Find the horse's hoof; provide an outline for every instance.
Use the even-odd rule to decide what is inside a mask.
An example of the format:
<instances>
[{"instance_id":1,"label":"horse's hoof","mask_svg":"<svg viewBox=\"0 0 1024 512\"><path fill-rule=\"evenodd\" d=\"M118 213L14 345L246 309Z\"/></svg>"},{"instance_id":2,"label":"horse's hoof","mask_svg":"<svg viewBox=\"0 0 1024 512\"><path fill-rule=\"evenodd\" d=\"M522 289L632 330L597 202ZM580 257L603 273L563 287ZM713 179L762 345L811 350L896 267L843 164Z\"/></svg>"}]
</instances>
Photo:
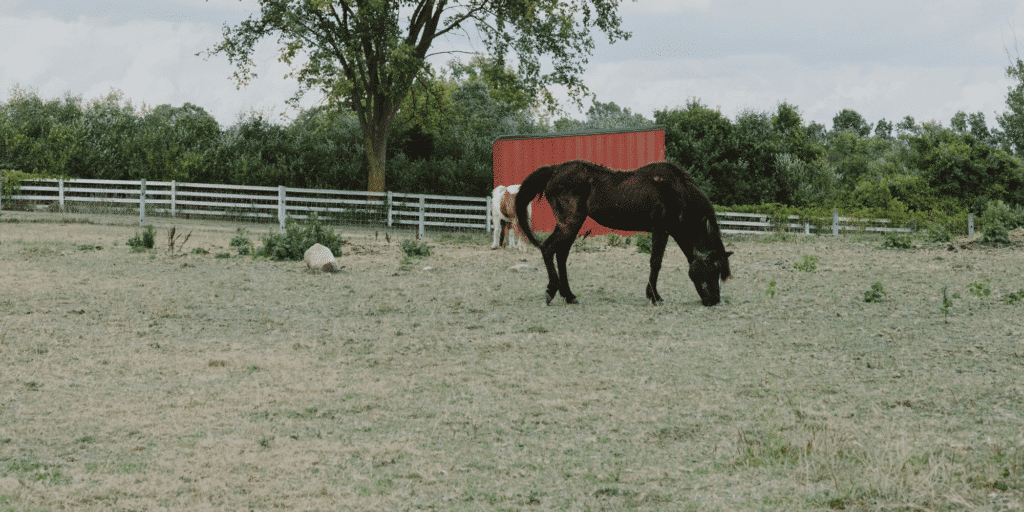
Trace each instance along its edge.
<instances>
[{"instance_id":1,"label":"horse's hoof","mask_svg":"<svg viewBox=\"0 0 1024 512\"><path fill-rule=\"evenodd\" d=\"M545 306L550 306L551 303L554 297L552 294L548 293L545 294L546 300Z\"/></svg>"},{"instance_id":2,"label":"horse's hoof","mask_svg":"<svg viewBox=\"0 0 1024 512\"><path fill-rule=\"evenodd\" d=\"M566 299L566 303L568 304L572 304L577 305L582 303L581 299L575 297L571 299Z\"/></svg>"},{"instance_id":3,"label":"horse's hoof","mask_svg":"<svg viewBox=\"0 0 1024 512\"><path fill-rule=\"evenodd\" d=\"M653 306L661 306L664 304L664 300L660 299L656 300L653 300L651 301Z\"/></svg>"}]
</instances>

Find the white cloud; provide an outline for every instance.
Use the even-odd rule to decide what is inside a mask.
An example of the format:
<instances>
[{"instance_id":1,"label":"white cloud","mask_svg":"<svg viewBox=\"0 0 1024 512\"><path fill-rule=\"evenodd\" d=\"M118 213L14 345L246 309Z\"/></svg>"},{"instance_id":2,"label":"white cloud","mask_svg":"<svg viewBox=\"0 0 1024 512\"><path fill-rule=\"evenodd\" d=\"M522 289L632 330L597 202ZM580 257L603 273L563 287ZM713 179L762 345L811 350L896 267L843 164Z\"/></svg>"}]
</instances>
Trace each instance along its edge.
<instances>
[{"instance_id":1,"label":"white cloud","mask_svg":"<svg viewBox=\"0 0 1024 512\"><path fill-rule=\"evenodd\" d=\"M254 109L277 114L286 111L285 101L297 90L297 83L282 78L290 70L278 61L275 44L271 41L262 44L256 58L260 78L239 91L230 76L233 70L222 55L207 59L195 55L220 42L221 28L208 23L173 22L154 20L133 20L118 24L108 24L83 16L73 21L63 21L46 17L23 19L0 15L0 43L6 50L0 54L0 86L5 92L16 84L34 89L44 98L58 97L68 92L88 100L105 96L112 89L120 90L136 105L181 104L190 102L206 109L223 125L232 124L239 114Z\"/></svg>"}]
</instances>

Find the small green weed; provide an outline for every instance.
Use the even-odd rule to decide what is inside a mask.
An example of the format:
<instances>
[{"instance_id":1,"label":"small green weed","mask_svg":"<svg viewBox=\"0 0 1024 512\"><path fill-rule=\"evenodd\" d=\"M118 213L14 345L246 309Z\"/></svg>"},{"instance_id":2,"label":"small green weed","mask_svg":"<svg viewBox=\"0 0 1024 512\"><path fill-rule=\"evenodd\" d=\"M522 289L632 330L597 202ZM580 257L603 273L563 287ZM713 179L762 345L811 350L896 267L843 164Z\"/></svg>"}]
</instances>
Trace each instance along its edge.
<instances>
[{"instance_id":1,"label":"small green weed","mask_svg":"<svg viewBox=\"0 0 1024 512\"><path fill-rule=\"evenodd\" d=\"M967 288L969 294L976 297L980 299L990 296L992 292L988 285L987 281L985 282L974 282L969 284Z\"/></svg>"},{"instance_id":2,"label":"small green weed","mask_svg":"<svg viewBox=\"0 0 1024 512\"><path fill-rule=\"evenodd\" d=\"M952 300L948 294L948 286L943 286L942 291L942 304L940 310L944 316L944 321L948 323L948 317L951 311L953 304Z\"/></svg>"},{"instance_id":3,"label":"small green weed","mask_svg":"<svg viewBox=\"0 0 1024 512\"><path fill-rule=\"evenodd\" d=\"M886 233L881 247L884 249L910 249L912 246L912 240L910 236L901 234L899 233L892 232Z\"/></svg>"},{"instance_id":4,"label":"small green weed","mask_svg":"<svg viewBox=\"0 0 1024 512\"><path fill-rule=\"evenodd\" d=\"M651 234L649 233L638 233L635 235L636 239L635 244L639 253L646 254L651 254L653 246Z\"/></svg>"},{"instance_id":5,"label":"small green weed","mask_svg":"<svg viewBox=\"0 0 1024 512\"><path fill-rule=\"evenodd\" d=\"M401 248L408 258L425 257L430 257L432 247L427 245L425 242L418 242L414 240L408 239L401 242Z\"/></svg>"},{"instance_id":6,"label":"small green weed","mask_svg":"<svg viewBox=\"0 0 1024 512\"><path fill-rule=\"evenodd\" d=\"M231 254L226 252L224 253L219 253L215 255L216 260L217 259L227 259L231 258Z\"/></svg>"},{"instance_id":7,"label":"small green weed","mask_svg":"<svg viewBox=\"0 0 1024 512\"><path fill-rule=\"evenodd\" d=\"M135 236L127 241L127 245L135 252L140 252L154 248L156 231L152 225L148 225L143 231L142 233L136 232Z\"/></svg>"},{"instance_id":8,"label":"small green weed","mask_svg":"<svg viewBox=\"0 0 1024 512\"><path fill-rule=\"evenodd\" d=\"M197 247L191 251L191 254L200 255L204 255L209 254L209 251L203 248Z\"/></svg>"},{"instance_id":9,"label":"small green weed","mask_svg":"<svg viewBox=\"0 0 1024 512\"><path fill-rule=\"evenodd\" d=\"M772 280L768 284L767 288L765 292L767 297L771 299L775 297L777 293L776 285L777 285L776 281Z\"/></svg>"},{"instance_id":10,"label":"small green weed","mask_svg":"<svg viewBox=\"0 0 1024 512\"><path fill-rule=\"evenodd\" d=\"M243 256L251 254L254 252L254 244L248 237L248 231L243 228L238 228L236 236L230 241L229 246L237 249L239 255Z\"/></svg>"},{"instance_id":11,"label":"small green weed","mask_svg":"<svg viewBox=\"0 0 1024 512\"><path fill-rule=\"evenodd\" d=\"M880 302L887 294L881 282L877 281L872 285L870 290L864 292L864 302L871 303L875 303Z\"/></svg>"},{"instance_id":12,"label":"small green weed","mask_svg":"<svg viewBox=\"0 0 1024 512\"><path fill-rule=\"evenodd\" d=\"M816 256L808 255L803 255L803 262L794 263L794 268L800 271L811 272L815 271L817 267L819 260Z\"/></svg>"},{"instance_id":13,"label":"small green weed","mask_svg":"<svg viewBox=\"0 0 1024 512\"><path fill-rule=\"evenodd\" d=\"M621 236L615 233L608 233L606 236L606 240L607 246L612 247L619 247L624 245L626 239Z\"/></svg>"},{"instance_id":14,"label":"small green weed","mask_svg":"<svg viewBox=\"0 0 1024 512\"><path fill-rule=\"evenodd\" d=\"M1020 291L1008 293L1003 299L1003 302L1009 305L1012 305L1021 302L1024 298L1024 289L1021 289Z\"/></svg>"}]
</instances>

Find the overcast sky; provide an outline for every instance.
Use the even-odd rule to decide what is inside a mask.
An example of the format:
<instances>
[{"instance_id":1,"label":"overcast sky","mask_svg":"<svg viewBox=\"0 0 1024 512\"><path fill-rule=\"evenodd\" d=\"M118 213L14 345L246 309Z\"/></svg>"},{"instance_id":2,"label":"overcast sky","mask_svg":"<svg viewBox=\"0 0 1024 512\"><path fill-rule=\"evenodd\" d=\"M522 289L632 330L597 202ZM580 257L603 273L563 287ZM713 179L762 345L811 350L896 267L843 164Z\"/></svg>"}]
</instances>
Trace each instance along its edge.
<instances>
[{"instance_id":1,"label":"overcast sky","mask_svg":"<svg viewBox=\"0 0 1024 512\"><path fill-rule=\"evenodd\" d=\"M991 125L1004 109L1009 80L1005 75L1009 54L1016 59L1017 38L1024 49L1024 1L933 2L857 1L716 2L693 0L642 0L624 3L619 11L633 38L610 45L601 38L583 79L601 102L613 102L652 119L654 110L683 106L693 97L733 118L744 109L771 111L783 100L798 107L806 123L814 120L830 128L833 116L844 108L854 109L872 123L884 118L895 123L909 115L918 121L935 120L947 126L956 111L983 112ZM240 115L253 110L295 117L284 102L298 89L295 83L282 78L289 70L277 61L274 41L265 41L259 62L259 79L239 90L230 77L233 69L222 55L206 59L194 55L220 42L223 24L236 25L258 9L254 0L177 0L113 1L0 0L0 99L5 102L16 84L49 99L70 93L91 101L118 89L137 106L192 103L209 111L224 127L234 123ZM446 43L464 49L469 42L455 39Z\"/></svg>"}]
</instances>

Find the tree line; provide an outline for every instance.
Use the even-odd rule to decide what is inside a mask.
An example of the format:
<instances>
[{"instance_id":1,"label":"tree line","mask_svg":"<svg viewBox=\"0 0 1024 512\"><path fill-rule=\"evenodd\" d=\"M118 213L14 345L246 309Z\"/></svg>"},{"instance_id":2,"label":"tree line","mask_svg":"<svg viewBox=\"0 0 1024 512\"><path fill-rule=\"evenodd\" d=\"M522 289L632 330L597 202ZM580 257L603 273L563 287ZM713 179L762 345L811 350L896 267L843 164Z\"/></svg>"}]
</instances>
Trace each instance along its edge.
<instances>
[{"instance_id":1,"label":"tree line","mask_svg":"<svg viewBox=\"0 0 1024 512\"><path fill-rule=\"evenodd\" d=\"M613 103L594 102L585 119L558 118L539 108L534 96L518 87L516 72L480 54L467 63L452 61L445 70L417 83L403 101L389 135L389 190L484 197L492 187L492 142L507 134L546 134L659 125L665 129L666 159L686 167L715 204L870 209L891 215L909 211L982 211L989 200L1024 205L1024 143L1024 103L1021 84L1008 92L1008 111L996 119L1001 129L990 129L983 113L957 113L946 126L938 121L919 122L908 116L895 123L882 119L872 124L852 109L838 112L831 128L803 120L797 106L783 102L772 111L746 110L731 118L693 98L680 107L657 110L651 120ZM77 96L45 99L28 90L16 87L0 106L0 168L35 176L168 181L362 190L367 188L368 162L359 123L354 113L339 107L319 107L301 111L292 121L280 124L264 113L251 112L224 128L199 105L136 107L117 92L87 101ZM1013 78L1024 77L1024 63L1008 69Z\"/></svg>"}]
</instances>

